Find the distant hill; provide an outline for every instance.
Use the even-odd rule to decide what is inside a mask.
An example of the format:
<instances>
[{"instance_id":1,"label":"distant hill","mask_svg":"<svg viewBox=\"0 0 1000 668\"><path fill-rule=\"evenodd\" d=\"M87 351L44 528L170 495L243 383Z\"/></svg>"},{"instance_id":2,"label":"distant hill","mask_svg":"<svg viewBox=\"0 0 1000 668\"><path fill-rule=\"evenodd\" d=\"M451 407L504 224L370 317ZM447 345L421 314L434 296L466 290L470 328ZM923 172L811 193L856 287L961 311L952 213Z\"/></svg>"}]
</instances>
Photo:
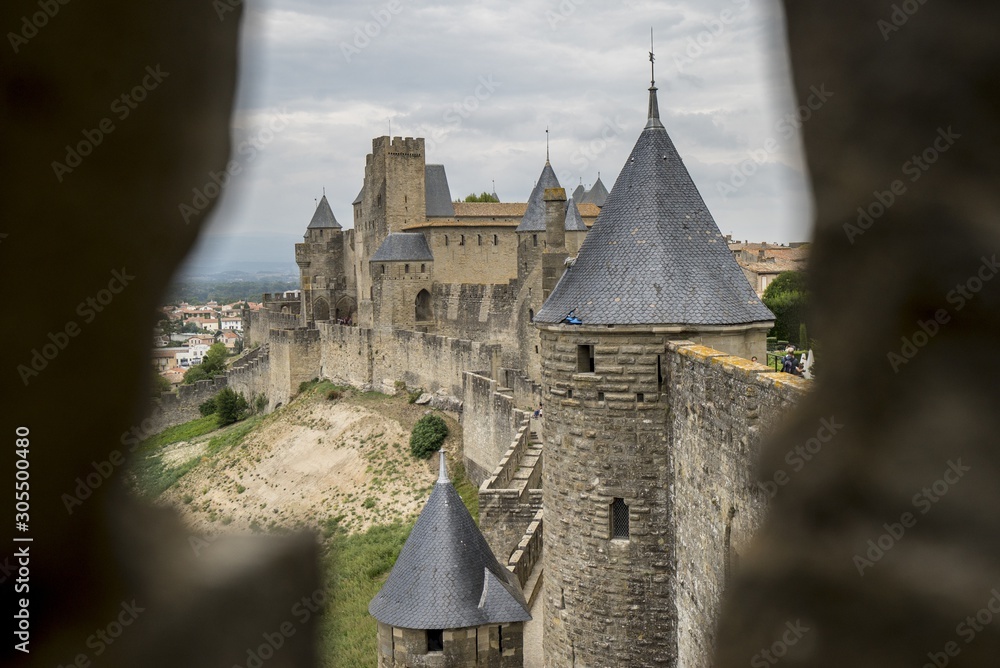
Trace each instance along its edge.
<instances>
[{"instance_id":1,"label":"distant hill","mask_svg":"<svg viewBox=\"0 0 1000 668\"><path fill-rule=\"evenodd\" d=\"M223 304L242 300L260 302L263 294L298 289L299 281L298 276L286 274L269 274L261 272L254 274L235 271L229 271L208 275L183 278L172 283L166 295L166 303L174 303L185 302L199 304L213 300Z\"/></svg>"}]
</instances>

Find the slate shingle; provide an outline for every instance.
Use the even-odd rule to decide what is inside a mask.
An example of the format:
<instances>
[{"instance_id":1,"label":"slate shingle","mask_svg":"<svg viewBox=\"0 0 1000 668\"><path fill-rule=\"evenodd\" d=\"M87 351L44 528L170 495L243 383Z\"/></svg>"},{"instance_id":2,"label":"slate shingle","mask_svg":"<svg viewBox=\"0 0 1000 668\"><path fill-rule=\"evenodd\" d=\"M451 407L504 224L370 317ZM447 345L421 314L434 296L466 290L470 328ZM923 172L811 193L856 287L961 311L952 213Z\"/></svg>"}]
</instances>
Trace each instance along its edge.
<instances>
[{"instance_id":1,"label":"slate shingle","mask_svg":"<svg viewBox=\"0 0 1000 668\"><path fill-rule=\"evenodd\" d=\"M425 204L427 217L454 217L455 213L452 202L450 191L444 166L439 164L427 164L425 168Z\"/></svg>"},{"instance_id":2,"label":"slate shingle","mask_svg":"<svg viewBox=\"0 0 1000 668\"><path fill-rule=\"evenodd\" d=\"M547 160L540 175L540 176L529 197L526 209L522 220L514 232L545 232L545 210L544 193L545 189L561 187L554 171Z\"/></svg>"},{"instance_id":3,"label":"slate shingle","mask_svg":"<svg viewBox=\"0 0 1000 668\"><path fill-rule=\"evenodd\" d=\"M341 226L336 219L324 193L307 228L308 229L330 228L331 229L341 229Z\"/></svg>"},{"instance_id":4,"label":"slate shingle","mask_svg":"<svg viewBox=\"0 0 1000 668\"><path fill-rule=\"evenodd\" d=\"M423 234L416 232L399 232L389 234L383 241L370 259L370 262L429 261L433 261L432 253Z\"/></svg>"},{"instance_id":5,"label":"slate shingle","mask_svg":"<svg viewBox=\"0 0 1000 668\"><path fill-rule=\"evenodd\" d=\"M500 565L450 481L442 475L421 513L382 589L370 603L369 612L380 622L397 627L413 629L449 629L527 621L531 619L525 599L512 574Z\"/></svg>"},{"instance_id":6,"label":"slate shingle","mask_svg":"<svg viewBox=\"0 0 1000 668\"><path fill-rule=\"evenodd\" d=\"M566 271L534 320L540 323L559 323L571 312L585 324L627 324L728 325L772 321L775 316L762 304L734 259L725 240L658 117L655 88L650 89L650 116L602 209L579 252L575 264Z\"/></svg>"}]
</instances>

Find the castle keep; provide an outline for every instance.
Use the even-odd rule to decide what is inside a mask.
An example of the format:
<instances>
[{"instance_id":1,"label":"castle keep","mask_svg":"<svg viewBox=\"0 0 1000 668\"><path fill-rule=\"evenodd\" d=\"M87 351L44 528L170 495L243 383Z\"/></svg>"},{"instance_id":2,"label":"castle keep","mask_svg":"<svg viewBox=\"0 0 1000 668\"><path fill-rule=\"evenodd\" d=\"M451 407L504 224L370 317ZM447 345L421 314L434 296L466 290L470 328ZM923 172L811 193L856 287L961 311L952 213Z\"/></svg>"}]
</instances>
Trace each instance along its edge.
<instances>
[{"instance_id":1,"label":"castle keep","mask_svg":"<svg viewBox=\"0 0 1000 668\"><path fill-rule=\"evenodd\" d=\"M370 610L379 621L379 666L520 666L523 611L542 619L545 666L710 666L720 596L766 507L752 476L762 430L798 400L809 383L748 360L765 354L765 336L774 321L741 271L659 118L655 84L650 86L647 122L609 194L601 182L567 196L547 158L526 203L453 203L444 166L427 164L422 138L376 137L353 208L354 229L343 229L324 195L294 252L303 283L299 299L267 296L264 310L245 315L248 343L261 345L258 361L239 382L266 390L271 407L289 401L300 382L319 377L393 393L401 385L450 396L462 415L466 472L480 486L480 527L453 512L446 478L436 487L396 568ZM447 605L429 605L442 590L425 570L441 553L479 563ZM494 594L504 599L502 621L482 609ZM532 429L527 418L544 401L544 419ZM445 620L431 613L462 611Z\"/></svg>"}]
</instances>

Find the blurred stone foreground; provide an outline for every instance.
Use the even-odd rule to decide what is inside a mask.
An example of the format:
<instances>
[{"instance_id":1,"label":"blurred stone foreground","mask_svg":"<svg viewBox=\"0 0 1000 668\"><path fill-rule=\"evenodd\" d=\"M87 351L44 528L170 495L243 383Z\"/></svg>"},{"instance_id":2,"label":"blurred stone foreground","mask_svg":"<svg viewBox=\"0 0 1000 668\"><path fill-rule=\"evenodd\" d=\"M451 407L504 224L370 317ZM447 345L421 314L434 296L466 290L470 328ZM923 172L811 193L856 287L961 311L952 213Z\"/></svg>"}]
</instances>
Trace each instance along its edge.
<instances>
[{"instance_id":1,"label":"blurred stone foreground","mask_svg":"<svg viewBox=\"0 0 1000 668\"><path fill-rule=\"evenodd\" d=\"M139 507L121 492L121 457L129 451L121 436L142 422L148 378L148 336L154 311L171 276L192 245L211 206L185 220L179 209L229 161L229 125L236 83L241 4L235 0L175 0L156 2L9 1L0 6L3 46L0 170L3 176L0 252L0 277L9 293L22 292L16 308L6 309L3 432L11 449L16 425L30 428L31 514L30 572L31 654L13 649L11 616L4 614L3 666L225 667L255 665L251 652L269 668L315 666L316 591L320 591L317 552L310 537L260 538L193 545L172 514ZM25 385L15 366L30 363L31 351L50 343L49 333L70 337L56 357ZM94 462L109 473L83 502L67 506L62 495L75 493L76 479L95 472ZM111 303L78 311L78 304L110 288ZM7 528L14 525L12 495L1 505ZM6 529L0 562L24 544L11 544ZM16 600L6 577L4 603Z\"/></svg>"},{"instance_id":2,"label":"blurred stone foreground","mask_svg":"<svg viewBox=\"0 0 1000 668\"><path fill-rule=\"evenodd\" d=\"M994 666L1000 651L1000 507L996 333L1000 328L1000 287L993 258L1000 249L997 152L1000 129L1000 4L907 0L897 5L848 0L837 3L797 2L786 7L797 95L803 100L821 85L832 94L803 129L818 207L812 275L822 370L815 392L769 449L760 476L770 480L789 452L815 435L824 418L843 424L834 441L779 489L755 550L742 559L719 630L715 666ZM179 0L155 4L95 1L52 5L42 27L24 27L41 5L29 1L3 4L0 25L17 35L3 56L2 169L0 276L10 295L24 290L5 311L4 434L26 425L31 431L31 655L4 644L0 656L4 666L246 666L254 655L270 667L315 666L314 626L319 577L315 545L308 536L218 541L196 550L171 514L139 507L123 495L114 473L69 513L63 497L100 464L128 451L121 435L142 422L148 361L147 337L122 335L151 327L153 309L211 207L183 218L178 208L227 164L229 123L237 72L238 1ZM15 367L73 322L79 326L58 355L25 384ZM132 277L107 308L85 321L77 305L107 287L115 272ZM134 108L114 103L138 85L147 93ZM71 161L65 146L91 142L90 154ZM858 233L859 207L872 212L885 209ZM84 640L104 630L113 642Z\"/></svg>"},{"instance_id":3,"label":"blurred stone foreground","mask_svg":"<svg viewBox=\"0 0 1000 668\"><path fill-rule=\"evenodd\" d=\"M1000 196L997 151L1000 146L1000 3L910 0L893 3L850 0L843 2L785 2L796 95L801 104L822 85L833 95L802 129L816 202L816 229L811 271L816 317L811 329L822 343L820 381L787 429L770 443L759 475L768 481L782 467L792 479L774 495L769 517L728 596L718 636L715 666L819 666L888 668L997 665L1000 648L1000 430L997 334L1000 329ZM822 419L833 417L845 427L811 462L792 474L786 455L815 435Z\"/></svg>"}]
</instances>

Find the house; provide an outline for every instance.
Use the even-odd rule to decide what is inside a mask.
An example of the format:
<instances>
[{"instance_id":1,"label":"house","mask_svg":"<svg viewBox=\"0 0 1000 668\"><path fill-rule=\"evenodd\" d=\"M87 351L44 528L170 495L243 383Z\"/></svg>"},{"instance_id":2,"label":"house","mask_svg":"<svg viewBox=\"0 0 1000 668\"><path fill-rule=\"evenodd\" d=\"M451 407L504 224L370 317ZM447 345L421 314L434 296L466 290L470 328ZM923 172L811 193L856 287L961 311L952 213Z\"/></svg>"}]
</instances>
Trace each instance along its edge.
<instances>
[{"instance_id":1,"label":"house","mask_svg":"<svg viewBox=\"0 0 1000 668\"><path fill-rule=\"evenodd\" d=\"M791 244L787 245L763 243L737 242L728 239L729 247L740 267L758 296L762 296L768 285L781 273L789 271L804 271L808 255L808 244Z\"/></svg>"},{"instance_id":2,"label":"house","mask_svg":"<svg viewBox=\"0 0 1000 668\"><path fill-rule=\"evenodd\" d=\"M179 366L186 368L200 364L203 358L208 351L210 346L202 344L190 346L187 348L176 349L176 361Z\"/></svg>"},{"instance_id":3,"label":"house","mask_svg":"<svg viewBox=\"0 0 1000 668\"><path fill-rule=\"evenodd\" d=\"M152 364L155 371L161 372L176 364L176 354L179 348L167 348L154 348L152 351Z\"/></svg>"},{"instance_id":4,"label":"house","mask_svg":"<svg viewBox=\"0 0 1000 668\"><path fill-rule=\"evenodd\" d=\"M228 330L235 331L242 331L243 327L242 321L242 317L223 317L221 320L221 329L224 331Z\"/></svg>"},{"instance_id":5,"label":"house","mask_svg":"<svg viewBox=\"0 0 1000 668\"><path fill-rule=\"evenodd\" d=\"M226 347L230 351L234 351L237 344L241 339L240 335L236 332L231 330L225 330L220 333L220 340Z\"/></svg>"}]
</instances>

